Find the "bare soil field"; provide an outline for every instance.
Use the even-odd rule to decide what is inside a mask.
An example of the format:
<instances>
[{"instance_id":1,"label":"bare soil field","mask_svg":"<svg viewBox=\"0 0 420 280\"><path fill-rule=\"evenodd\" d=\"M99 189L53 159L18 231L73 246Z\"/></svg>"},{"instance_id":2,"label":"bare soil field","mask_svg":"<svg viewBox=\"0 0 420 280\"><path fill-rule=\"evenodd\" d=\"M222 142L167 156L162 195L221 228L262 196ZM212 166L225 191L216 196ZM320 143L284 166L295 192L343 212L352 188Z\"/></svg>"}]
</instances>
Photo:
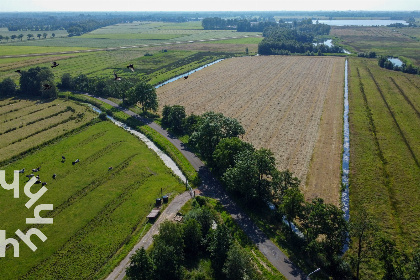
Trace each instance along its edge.
<instances>
[{"instance_id":1,"label":"bare soil field","mask_svg":"<svg viewBox=\"0 0 420 280\"><path fill-rule=\"evenodd\" d=\"M344 58L330 57L257 56L228 59L193 74L186 80L182 79L159 88L157 92L161 109L166 105L183 105L188 113L202 114L207 111L214 111L239 120L247 132L242 139L251 143L257 148L265 147L272 150L276 158L277 167L281 170L290 169L301 181L306 198L310 199L316 196L324 198L328 202L338 205L339 197L342 136L343 93L344 75Z\"/></svg>"}]
</instances>

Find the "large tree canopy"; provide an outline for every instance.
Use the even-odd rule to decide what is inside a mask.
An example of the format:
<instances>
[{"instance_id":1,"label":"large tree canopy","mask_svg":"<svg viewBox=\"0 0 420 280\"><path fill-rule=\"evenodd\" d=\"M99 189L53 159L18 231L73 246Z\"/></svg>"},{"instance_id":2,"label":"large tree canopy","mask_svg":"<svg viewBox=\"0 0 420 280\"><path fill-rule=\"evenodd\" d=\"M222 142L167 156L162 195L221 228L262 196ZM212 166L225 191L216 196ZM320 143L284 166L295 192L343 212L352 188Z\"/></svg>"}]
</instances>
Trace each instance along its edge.
<instances>
[{"instance_id":1,"label":"large tree canopy","mask_svg":"<svg viewBox=\"0 0 420 280\"><path fill-rule=\"evenodd\" d=\"M190 143L197 148L204 159L211 162L213 153L221 139L226 138L233 137L237 137L245 133L245 131L241 125L236 119L227 117L220 113L211 112L207 112L201 116L201 117L196 130L192 135L190 139Z\"/></svg>"}]
</instances>

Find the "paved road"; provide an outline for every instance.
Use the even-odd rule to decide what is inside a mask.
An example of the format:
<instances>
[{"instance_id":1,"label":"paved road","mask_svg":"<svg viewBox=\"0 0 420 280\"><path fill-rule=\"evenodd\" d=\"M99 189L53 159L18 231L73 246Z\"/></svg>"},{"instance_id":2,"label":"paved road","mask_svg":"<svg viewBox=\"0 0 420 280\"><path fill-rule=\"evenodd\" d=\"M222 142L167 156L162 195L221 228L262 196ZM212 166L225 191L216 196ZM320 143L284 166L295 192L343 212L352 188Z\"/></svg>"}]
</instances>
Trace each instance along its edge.
<instances>
[{"instance_id":1,"label":"paved road","mask_svg":"<svg viewBox=\"0 0 420 280\"><path fill-rule=\"evenodd\" d=\"M127 114L136 118L147 124L150 127L154 129L166 138L179 149L199 174L203 184L198 188L203 195L218 199L239 225L271 263L275 267L288 279L306 279L306 275L288 259L286 255L278 248L236 204L227 194L222 187L219 181L215 179L209 170L197 156L186 148L184 144L178 139L174 137L157 124L148 119L142 117L129 110L121 107L117 104L104 98L96 97L98 99L123 111Z\"/></svg>"},{"instance_id":2,"label":"paved road","mask_svg":"<svg viewBox=\"0 0 420 280\"><path fill-rule=\"evenodd\" d=\"M163 221L173 219L176 214L187 201L191 199L190 192L186 191L180 195L176 196L170 203L164 211L160 214L158 218L149 230L134 247L129 253L106 279L108 280L112 280L116 279L120 280L124 278L125 274L125 269L129 264L130 258L136 251L142 247L146 249L152 244L153 240L153 236L158 233L159 226Z\"/></svg>"}]
</instances>

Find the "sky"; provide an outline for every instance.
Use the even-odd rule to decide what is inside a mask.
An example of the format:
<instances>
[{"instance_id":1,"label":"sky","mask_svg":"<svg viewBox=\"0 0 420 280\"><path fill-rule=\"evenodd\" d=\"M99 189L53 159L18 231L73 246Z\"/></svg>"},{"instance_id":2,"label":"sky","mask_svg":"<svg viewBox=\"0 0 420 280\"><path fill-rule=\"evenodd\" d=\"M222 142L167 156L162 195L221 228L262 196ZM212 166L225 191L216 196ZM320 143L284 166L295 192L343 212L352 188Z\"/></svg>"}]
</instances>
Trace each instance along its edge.
<instances>
[{"instance_id":1,"label":"sky","mask_svg":"<svg viewBox=\"0 0 420 280\"><path fill-rule=\"evenodd\" d=\"M0 0L0 12L4 12L19 11L23 12L34 11L312 11L329 10L342 11L351 10L355 11L359 10L378 11L409 11L420 10L420 0L311 0L252 0L162 0L87 0Z\"/></svg>"}]
</instances>

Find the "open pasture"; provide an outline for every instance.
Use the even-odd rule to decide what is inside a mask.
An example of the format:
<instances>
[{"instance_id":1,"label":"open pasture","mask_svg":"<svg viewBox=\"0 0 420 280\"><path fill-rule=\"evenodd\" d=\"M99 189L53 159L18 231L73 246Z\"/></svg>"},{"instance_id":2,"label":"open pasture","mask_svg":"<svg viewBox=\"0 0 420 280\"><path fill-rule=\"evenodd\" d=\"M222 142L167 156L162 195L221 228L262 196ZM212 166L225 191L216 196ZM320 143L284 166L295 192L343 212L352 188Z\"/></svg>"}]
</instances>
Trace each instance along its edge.
<instances>
[{"instance_id":1,"label":"open pasture","mask_svg":"<svg viewBox=\"0 0 420 280\"><path fill-rule=\"evenodd\" d=\"M186 43L190 41L217 39L248 36L252 36L262 33L248 32L237 32L234 30L204 30L201 26L201 22L183 23L143 22L134 22L130 23L118 24L101 28L85 34L81 36L66 37L50 39L40 39L9 42L6 44L9 46L66 47L80 47L101 48L127 46L140 45L145 44L149 45L181 42Z\"/></svg>"},{"instance_id":2,"label":"open pasture","mask_svg":"<svg viewBox=\"0 0 420 280\"><path fill-rule=\"evenodd\" d=\"M6 170L7 179L11 181L13 170L25 168L25 173L20 175L21 198L13 200L13 192L2 190L0 194L0 203L2 207L0 222L8 237L12 237L18 228L24 232L32 227L38 227L48 238L44 243L32 236L32 240L38 248L34 253L22 242L20 242L20 258L12 257L12 249L6 250L6 258L0 258L0 273L3 279L80 279L97 278L104 275L103 268L109 266L108 262L127 252L133 244L143 232L147 214L153 208L156 197L160 197L162 187L164 195L182 192L185 188L153 151L136 137L107 121L94 124L71 136L64 138L0 169ZM40 176L40 180L47 183L48 190L37 203L54 204L54 210L40 213L42 217L54 218L53 224L41 225L26 225L25 218L34 214L25 208L26 198L21 190L28 179L24 176L31 173ZM41 167L39 172L31 172L31 168ZM71 164L76 158L80 160L76 165ZM34 185L32 192L36 191L38 185ZM56 179L51 178L53 174L57 174ZM63 156L67 157L65 161L61 161Z\"/></svg>"},{"instance_id":3,"label":"open pasture","mask_svg":"<svg viewBox=\"0 0 420 280\"><path fill-rule=\"evenodd\" d=\"M349 46L356 52L365 52L374 51L379 55L387 55L397 57L403 57L409 60L416 65L420 65L420 57L419 53L420 45L420 27L412 28L373 27L359 27L351 26L337 27L335 26L331 28L330 35L339 37L341 41L346 47Z\"/></svg>"},{"instance_id":4,"label":"open pasture","mask_svg":"<svg viewBox=\"0 0 420 280\"><path fill-rule=\"evenodd\" d=\"M0 102L0 163L10 158L28 150L33 147L55 138L82 125L87 123L97 116L87 107L63 100L56 100L49 102L36 101L13 99L7 99Z\"/></svg>"},{"instance_id":5,"label":"open pasture","mask_svg":"<svg viewBox=\"0 0 420 280\"><path fill-rule=\"evenodd\" d=\"M244 57L227 59L191 75L187 80L182 79L161 87L157 91L161 109L166 105L173 105L177 104L185 106L187 114L201 114L208 111L220 112L227 116L237 118L245 129L246 133L242 139L251 143L257 148L265 147L273 151L277 161L277 165L280 170L290 169L302 182L306 198L310 199L315 196L323 197L328 202L338 204L340 180L340 156L342 141L342 126L344 70L344 59L331 57L299 57L277 56L262 56L258 57ZM309 169L317 167L317 172L311 172L310 186L306 181ZM312 159L315 146L322 151ZM319 168L319 162L325 163L324 168ZM321 122L325 127L320 130Z\"/></svg>"},{"instance_id":6,"label":"open pasture","mask_svg":"<svg viewBox=\"0 0 420 280\"><path fill-rule=\"evenodd\" d=\"M418 202L420 198L420 96L419 92L420 77L416 75L411 75L379 68L376 60L369 59L351 58L350 63L350 83L349 96L350 114L350 209L353 213L365 208L377 221L381 232L388 234L395 240L398 248L404 252L411 252L420 242L420 206Z\"/></svg>"}]
</instances>

